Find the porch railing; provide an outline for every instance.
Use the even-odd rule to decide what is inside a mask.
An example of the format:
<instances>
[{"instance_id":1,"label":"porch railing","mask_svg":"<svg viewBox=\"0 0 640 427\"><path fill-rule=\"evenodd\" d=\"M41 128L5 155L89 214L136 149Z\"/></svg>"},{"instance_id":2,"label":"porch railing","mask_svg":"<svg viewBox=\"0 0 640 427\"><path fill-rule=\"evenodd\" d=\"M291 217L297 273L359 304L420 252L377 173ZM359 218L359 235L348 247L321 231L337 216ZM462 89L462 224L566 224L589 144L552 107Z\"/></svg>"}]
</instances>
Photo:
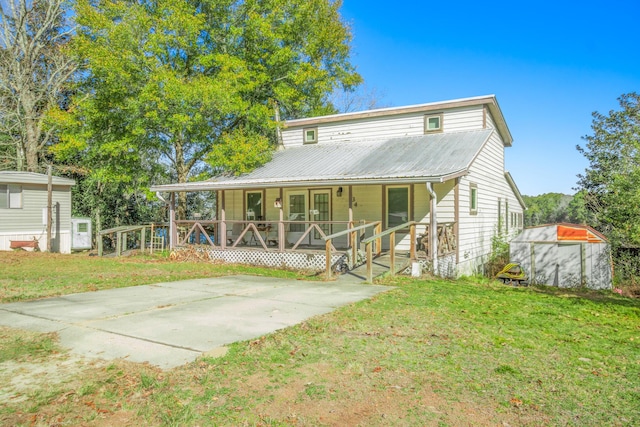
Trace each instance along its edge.
<instances>
[{"instance_id":1,"label":"porch railing","mask_svg":"<svg viewBox=\"0 0 640 427\"><path fill-rule=\"evenodd\" d=\"M317 234L313 236L316 241L324 241L327 234L324 229L328 227L330 230L340 225L348 228L354 223L349 221L322 221L260 220L175 220L176 232L175 241L178 247L188 244L203 244L223 249L230 248L246 247L252 244L265 250L277 250L282 252L286 250L295 250L301 247L306 241L311 242L312 232ZM289 244L288 238L289 228L293 225L304 227L296 241ZM352 245L349 240L348 246Z\"/></svg>"},{"instance_id":2,"label":"porch railing","mask_svg":"<svg viewBox=\"0 0 640 427\"><path fill-rule=\"evenodd\" d=\"M365 246L367 271L366 274L367 280L370 284L373 279L373 244L383 237L389 236L389 254L390 258L389 275L395 275L396 247L396 233L408 231L410 244L409 251L409 259L414 262L417 258L417 251L423 249L427 258L432 253L430 233L431 233L429 224L411 221L378 233L362 241ZM456 239L454 233L454 229L455 223L440 223L437 228L437 240L438 256L443 256L456 250ZM424 233L418 235L416 232L417 227L424 227Z\"/></svg>"},{"instance_id":3,"label":"porch railing","mask_svg":"<svg viewBox=\"0 0 640 427\"><path fill-rule=\"evenodd\" d=\"M107 249L111 249L116 256L120 256L124 252L131 249L139 250L144 253L147 249L151 254L156 250L164 250L167 245L168 227L168 223L151 223L142 225L133 225L121 226L102 230L96 233L96 238L97 248L99 256L104 256L105 240L107 241Z\"/></svg>"}]
</instances>

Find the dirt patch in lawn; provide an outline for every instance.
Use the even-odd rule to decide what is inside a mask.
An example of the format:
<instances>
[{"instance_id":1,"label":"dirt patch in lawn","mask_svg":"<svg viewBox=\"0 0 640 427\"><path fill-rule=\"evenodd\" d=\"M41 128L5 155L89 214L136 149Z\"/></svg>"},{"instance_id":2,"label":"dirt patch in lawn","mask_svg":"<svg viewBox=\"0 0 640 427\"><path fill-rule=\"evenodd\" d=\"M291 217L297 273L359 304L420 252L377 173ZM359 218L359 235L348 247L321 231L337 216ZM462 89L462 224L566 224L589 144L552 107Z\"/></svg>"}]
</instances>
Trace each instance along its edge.
<instances>
[{"instance_id":1,"label":"dirt patch in lawn","mask_svg":"<svg viewBox=\"0 0 640 427\"><path fill-rule=\"evenodd\" d=\"M252 393L268 396L265 402L255 406L254 411L267 426L271 422L285 422L290 425L357 426L408 425L495 426L519 425L520 421L507 414L499 414L495 408L482 407L470 401L449 401L442 395L435 392L430 385L423 383L416 387L419 378L405 371L390 371L377 366L370 372L337 372L333 366L320 363L304 367L295 378L279 383L275 383L263 375L254 375L243 380L248 399Z\"/></svg>"}]
</instances>

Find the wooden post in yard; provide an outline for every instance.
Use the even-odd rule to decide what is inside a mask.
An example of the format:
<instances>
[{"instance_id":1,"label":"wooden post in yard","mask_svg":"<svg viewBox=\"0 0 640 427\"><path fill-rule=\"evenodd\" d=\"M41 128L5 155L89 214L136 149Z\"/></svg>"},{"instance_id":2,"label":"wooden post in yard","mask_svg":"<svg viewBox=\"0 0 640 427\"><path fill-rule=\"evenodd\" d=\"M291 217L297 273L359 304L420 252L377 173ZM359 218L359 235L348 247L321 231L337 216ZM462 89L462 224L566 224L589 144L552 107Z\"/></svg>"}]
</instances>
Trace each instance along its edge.
<instances>
[{"instance_id":1,"label":"wooden post in yard","mask_svg":"<svg viewBox=\"0 0 640 427\"><path fill-rule=\"evenodd\" d=\"M370 283L374 282L373 281L373 268L372 257L373 259L372 252L372 246L373 242L369 242L367 243L366 244L366 252L367 274L367 281Z\"/></svg>"},{"instance_id":2,"label":"wooden post in yard","mask_svg":"<svg viewBox=\"0 0 640 427\"><path fill-rule=\"evenodd\" d=\"M326 264L326 280L331 280L332 273L331 270L331 240L326 240L325 244Z\"/></svg>"},{"instance_id":3,"label":"wooden post in yard","mask_svg":"<svg viewBox=\"0 0 640 427\"><path fill-rule=\"evenodd\" d=\"M47 222L46 226L47 236L47 252L52 252L52 226L53 222L52 213L52 169L51 165L48 165L47 170L48 181L47 188Z\"/></svg>"},{"instance_id":4,"label":"wooden post in yard","mask_svg":"<svg viewBox=\"0 0 640 427\"><path fill-rule=\"evenodd\" d=\"M390 245L390 275L393 276L395 275L395 231L389 235Z\"/></svg>"},{"instance_id":5,"label":"wooden post in yard","mask_svg":"<svg viewBox=\"0 0 640 427\"><path fill-rule=\"evenodd\" d=\"M154 234L154 223L151 223L150 228L150 254L153 254L154 250L154 240L153 242Z\"/></svg>"}]
</instances>

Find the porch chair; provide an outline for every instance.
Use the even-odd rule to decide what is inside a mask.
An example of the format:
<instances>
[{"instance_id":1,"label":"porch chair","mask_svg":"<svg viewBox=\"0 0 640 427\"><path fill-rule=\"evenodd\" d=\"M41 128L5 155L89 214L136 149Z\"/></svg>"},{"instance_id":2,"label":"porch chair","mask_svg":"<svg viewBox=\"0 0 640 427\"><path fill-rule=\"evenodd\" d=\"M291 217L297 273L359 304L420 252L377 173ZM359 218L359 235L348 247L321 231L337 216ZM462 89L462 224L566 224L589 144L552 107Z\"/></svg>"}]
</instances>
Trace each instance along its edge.
<instances>
[{"instance_id":1,"label":"porch chair","mask_svg":"<svg viewBox=\"0 0 640 427\"><path fill-rule=\"evenodd\" d=\"M232 245L233 245L240 236L244 228L242 223L233 223L232 228L232 229L228 231L227 240L227 244ZM242 244L246 244L246 241L244 237L243 237L241 241Z\"/></svg>"}]
</instances>

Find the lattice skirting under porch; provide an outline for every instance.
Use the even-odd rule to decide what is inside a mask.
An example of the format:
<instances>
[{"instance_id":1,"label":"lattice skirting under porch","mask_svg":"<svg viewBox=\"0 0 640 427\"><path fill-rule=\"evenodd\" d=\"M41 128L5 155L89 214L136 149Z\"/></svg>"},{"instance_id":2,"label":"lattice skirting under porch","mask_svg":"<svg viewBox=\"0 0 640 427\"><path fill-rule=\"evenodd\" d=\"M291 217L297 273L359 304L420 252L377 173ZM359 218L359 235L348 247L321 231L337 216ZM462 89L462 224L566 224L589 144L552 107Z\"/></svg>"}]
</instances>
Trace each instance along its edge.
<instances>
[{"instance_id":1,"label":"lattice skirting under porch","mask_svg":"<svg viewBox=\"0 0 640 427\"><path fill-rule=\"evenodd\" d=\"M249 251L241 250L226 250L208 249L210 259L232 263L254 265L312 271L324 271L326 264L326 256L324 253L304 252L270 252L250 250ZM331 265L335 268L345 262L347 256L343 253L331 254Z\"/></svg>"},{"instance_id":2,"label":"lattice skirting under porch","mask_svg":"<svg viewBox=\"0 0 640 427\"><path fill-rule=\"evenodd\" d=\"M451 278L456 277L457 272L456 257L454 253L442 256L440 256L438 260L438 270L437 275L441 277L449 277ZM422 258L417 261L420 265L422 274L423 273L429 272L433 273L433 268L430 260ZM411 275L411 266L407 267L409 268L404 269L400 274Z\"/></svg>"}]
</instances>

